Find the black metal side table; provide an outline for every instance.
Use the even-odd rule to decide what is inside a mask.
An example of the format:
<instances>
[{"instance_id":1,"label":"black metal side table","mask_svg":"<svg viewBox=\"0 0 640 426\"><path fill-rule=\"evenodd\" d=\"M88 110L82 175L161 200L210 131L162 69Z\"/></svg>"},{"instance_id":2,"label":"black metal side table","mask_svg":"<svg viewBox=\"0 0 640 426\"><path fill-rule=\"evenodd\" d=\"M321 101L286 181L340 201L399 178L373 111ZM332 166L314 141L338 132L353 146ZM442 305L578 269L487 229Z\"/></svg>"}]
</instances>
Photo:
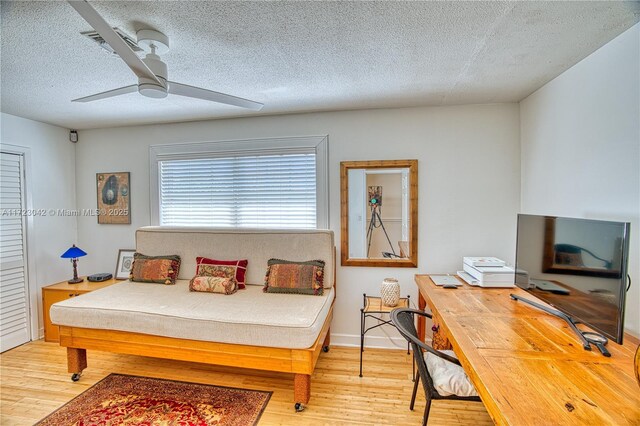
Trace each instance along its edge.
<instances>
[{"instance_id":1,"label":"black metal side table","mask_svg":"<svg viewBox=\"0 0 640 426\"><path fill-rule=\"evenodd\" d=\"M360 352L360 368L359 377L363 377L362 372L364 345L365 334L371 330L388 324L393 326L391 320L383 317L384 314L389 314L393 309L400 308L410 308L410 297L408 294L406 298L400 298L398 304L392 307L386 306L382 303L382 299L379 297L363 295L363 308L361 308L361 329ZM366 318L372 318L378 320L378 324L366 328ZM410 345L407 342L407 354L409 354Z\"/></svg>"}]
</instances>

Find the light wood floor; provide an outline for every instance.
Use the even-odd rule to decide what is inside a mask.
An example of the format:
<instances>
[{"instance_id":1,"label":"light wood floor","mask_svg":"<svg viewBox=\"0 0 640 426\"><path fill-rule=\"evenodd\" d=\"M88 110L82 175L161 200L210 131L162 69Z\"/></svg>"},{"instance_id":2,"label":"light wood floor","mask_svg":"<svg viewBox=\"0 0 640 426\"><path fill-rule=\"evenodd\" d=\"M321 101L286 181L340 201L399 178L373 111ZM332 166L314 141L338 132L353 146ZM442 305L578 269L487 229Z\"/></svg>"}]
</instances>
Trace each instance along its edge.
<instances>
[{"instance_id":1,"label":"light wood floor","mask_svg":"<svg viewBox=\"0 0 640 426\"><path fill-rule=\"evenodd\" d=\"M66 369L66 350L53 343L46 343L41 340L26 344L0 355L1 370L0 425L30 425L44 417L110 373L122 373L252 389L273 391L272 397L260 421L261 425L305 425L368 424L420 425L424 404L423 392L420 388L415 412L408 409L412 389L411 374L411 358L403 350L365 350L364 377L358 378L359 349L334 347L328 352L321 355L312 380L312 397L306 410L297 414L293 408L292 375L209 366L200 364L92 351L88 351L88 366L79 382L72 383ZM433 401L428 425L493 425L482 403L446 401Z\"/></svg>"}]
</instances>

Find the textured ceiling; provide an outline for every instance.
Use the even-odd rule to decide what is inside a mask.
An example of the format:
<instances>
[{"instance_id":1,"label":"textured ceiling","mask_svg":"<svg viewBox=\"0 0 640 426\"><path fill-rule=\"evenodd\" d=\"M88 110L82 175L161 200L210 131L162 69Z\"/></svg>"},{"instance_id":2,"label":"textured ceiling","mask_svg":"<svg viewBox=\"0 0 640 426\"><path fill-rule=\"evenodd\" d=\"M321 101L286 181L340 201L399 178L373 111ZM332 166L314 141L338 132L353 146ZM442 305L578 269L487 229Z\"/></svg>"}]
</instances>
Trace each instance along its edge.
<instances>
[{"instance_id":1,"label":"textured ceiling","mask_svg":"<svg viewBox=\"0 0 640 426\"><path fill-rule=\"evenodd\" d=\"M238 108L171 95L164 100L148 99L136 93L85 104L70 103L72 99L136 83L136 78L119 58L109 56L79 32L92 29L67 3L60 1L16 2L1 1L1 111L70 128L83 128L294 112L421 105L517 102L640 20L640 2L326 2L94 1L90 2L107 21L135 37L136 30L147 28L157 29L170 37L171 50L163 56L172 80L263 102L266 106L258 114Z\"/></svg>"}]
</instances>

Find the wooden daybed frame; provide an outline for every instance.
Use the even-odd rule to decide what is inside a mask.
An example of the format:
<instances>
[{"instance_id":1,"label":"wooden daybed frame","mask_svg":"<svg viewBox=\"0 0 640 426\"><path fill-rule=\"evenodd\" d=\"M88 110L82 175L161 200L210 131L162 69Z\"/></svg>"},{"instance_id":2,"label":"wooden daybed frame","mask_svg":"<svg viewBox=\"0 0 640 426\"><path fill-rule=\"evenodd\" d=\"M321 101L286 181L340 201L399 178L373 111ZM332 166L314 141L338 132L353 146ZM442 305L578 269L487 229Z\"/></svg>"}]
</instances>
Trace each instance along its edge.
<instances>
[{"instance_id":1,"label":"wooden daybed frame","mask_svg":"<svg viewBox=\"0 0 640 426\"><path fill-rule=\"evenodd\" d=\"M60 326L60 345L67 348L68 372L73 373L72 380L77 381L87 365L86 349L95 350L211 364L289 373L294 373L294 399L296 411L301 411L310 399L311 376L314 370L321 350L327 352L330 344L330 328L333 312L332 306L318 338L309 349L290 349L220 343L191 340L120 331Z\"/></svg>"},{"instance_id":2,"label":"wooden daybed frame","mask_svg":"<svg viewBox=\"0 0 640 426\"><path fill-rule=\"evenodd\" d=\"M334 290L334 295L329 312L318 337L311 347L304 349L294 349L258 346L209 342L151 335L132 332L64 326L59 326L60 346L67 348L68 373L72 373L72 381L78 381L83 371L87 366L86 350L95 350L167 359L196 362L209 364L288 373L294 373L294 409L301 412L310 399L311 378L321 351L328 352L330 344L330 330L336 294ZM334 266L334 289L336 285ZM335 263L335 247L333 258Z\"/></svg>"}]
</instances>

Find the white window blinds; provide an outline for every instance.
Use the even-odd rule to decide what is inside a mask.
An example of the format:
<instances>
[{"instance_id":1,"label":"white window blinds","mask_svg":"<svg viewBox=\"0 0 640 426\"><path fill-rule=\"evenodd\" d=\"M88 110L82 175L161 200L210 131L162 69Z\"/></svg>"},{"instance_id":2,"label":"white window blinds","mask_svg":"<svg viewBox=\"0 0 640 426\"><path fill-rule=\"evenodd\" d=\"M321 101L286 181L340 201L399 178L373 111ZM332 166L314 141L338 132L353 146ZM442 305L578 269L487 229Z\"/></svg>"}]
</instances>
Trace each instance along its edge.
<instances>
[{"instance_id":1,"label":"white window blinds","mask_svg":"<svg viewBox=\"0 0 640 426\"><path fill-rule=\"evenodd\" d=\"M316 153L312 151L305 153L266 155L248 155L225 157L158 161L160 225L182 225L228 227L281 228L315 228L317 224L316 191Z\"/></svg>"}]
</instances>

